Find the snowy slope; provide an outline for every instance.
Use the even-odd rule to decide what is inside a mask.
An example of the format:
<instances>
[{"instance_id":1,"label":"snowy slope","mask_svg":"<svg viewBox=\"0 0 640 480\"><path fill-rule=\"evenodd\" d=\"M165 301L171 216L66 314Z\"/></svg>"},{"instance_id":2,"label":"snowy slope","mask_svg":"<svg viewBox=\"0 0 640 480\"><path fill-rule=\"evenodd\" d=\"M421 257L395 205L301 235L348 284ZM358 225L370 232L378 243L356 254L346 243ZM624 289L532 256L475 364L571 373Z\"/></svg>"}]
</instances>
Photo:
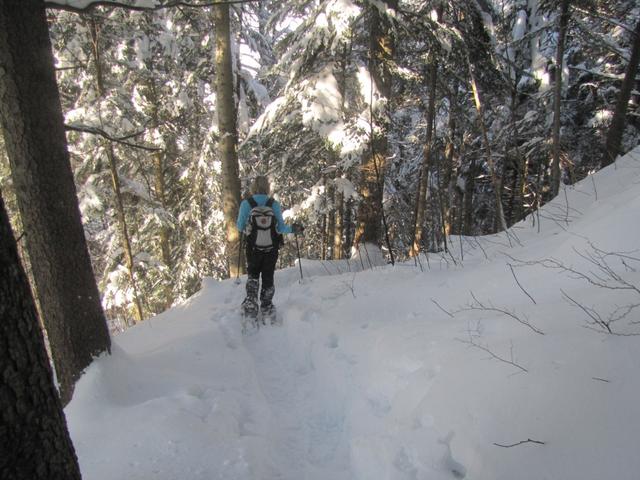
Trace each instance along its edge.
<instances>
[{"instance_id":1,"label":"snowy slope","mask_svg":"<svg viewBox=\"0 0 640 480\"><path fill-rule=\"evenodd\" d=\"M452 255L424 257L421 262L358 271L358 263L302 262L306 281L300 282L297 267L277 272L276 302L284 322L283 327L268 327L251 336L242 336L237 311L245 286L209 280L191 300L115 338L113 354L97 360L81 379L66 413L84 477L91 480L302 479L467 479L480 480L602 479L633 480L640 478L638 439L640 432L640 336L628 335L640 332L640 259L640 149L567 190L535 217L515 226L510 234L476 239L453 239ZM606 322L612 314L623 317L610 325L615 336L593 322L598 315ZM617 288L609 290L589 283L586 278ZM596 263L610 265L610 278Z\"/></svg>"}]
</instances>

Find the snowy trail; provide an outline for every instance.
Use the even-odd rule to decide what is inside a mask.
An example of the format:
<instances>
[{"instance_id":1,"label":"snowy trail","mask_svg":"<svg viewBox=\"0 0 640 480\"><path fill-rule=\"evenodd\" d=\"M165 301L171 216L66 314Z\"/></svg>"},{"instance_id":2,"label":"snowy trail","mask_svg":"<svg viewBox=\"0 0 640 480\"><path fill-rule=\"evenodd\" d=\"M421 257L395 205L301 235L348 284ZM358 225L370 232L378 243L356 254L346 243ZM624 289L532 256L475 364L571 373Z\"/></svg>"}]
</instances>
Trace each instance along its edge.
<instances>
[{"instance_id":1,"label":"snowy trail","mask_svg":"<svg viewBox=\"0 0 640 480\"><path fill-rule=\"evenodd\" d=\"M596 479L637 480L640 467L636 437L640 427L638 338L640 314L635 307L612 326L623 335L604 335L594 329L589 316L561 296L563 291L606 317L639 303L637 291L603 289L538 264L541 259L560 258L578 271L593 272L593 245L610 254L611 271L630 284L640 287L640 260L638 251L640 192L640 148L634 157L567 191L567 203L584 214L564 227L543 219L541 231L525 222L516 227L522 246L511 246L499 235L474 239L475 250L465 250L464 266L432 257L429 271L409 263L344 274L348 265L304 260L304 282L297 268L281 269L276 277L276 301L284 325L264 328L252 336L242 336L238 308L244 296L243 284L205 280L201 291L180 305L115 337L112 353L95 361L83 376L65 413L84 477L96 480L128 479L189 480L513 480L575 480ZM545 332L542 336L507 315L485 308L471 308L473 297L519 316ZM533 263L516 267L517 281L509 268L512 257ZM598 180L598 200L585 194ZM526 374L498 358L510 360L528 369Z\"/></svg>"},{"instance_id":2,"label":"snowy trail","mask_svg":"<svg viewBox=\"0 0 640 480\"><path fill-rule=\"evenodd\" d=\"M325 383L315 368L313 359L316 346L312 336L312 312L303 314L301 322L292 321L292 317L297 317L296 310L285 312L285 327L263 327L258 334L244 338L244 344L252 359L257 380L271 416L268 423L267 440L273 472L271 478L284 480L307 479L347 479L352 477L348 469L349 453L345 437L343 405L336 405L336 401L327 403L327 392L331 392L331 386Z\"/></svg>"},{"instance_id":3,"label":"snowy trail","mask_svg":"<svg viewBox=\"0 0 640 480\"><path fill-rule=\"evenodd\" d=\"M258 383L267 405L271 417L268 422L268 441L271 459L275 473L274 478L286 479L303 478L305 439L304 427L301 423L299 410L304 403L305 392L308 388L309 380L302 375L295 372L293 367L288 361L288 351L283 333L264 328L259 332L261 339L256 335L245 340L245 344L251 355ZM264 341L269 336L270 342Z\"/></svg>"}]
</instances>

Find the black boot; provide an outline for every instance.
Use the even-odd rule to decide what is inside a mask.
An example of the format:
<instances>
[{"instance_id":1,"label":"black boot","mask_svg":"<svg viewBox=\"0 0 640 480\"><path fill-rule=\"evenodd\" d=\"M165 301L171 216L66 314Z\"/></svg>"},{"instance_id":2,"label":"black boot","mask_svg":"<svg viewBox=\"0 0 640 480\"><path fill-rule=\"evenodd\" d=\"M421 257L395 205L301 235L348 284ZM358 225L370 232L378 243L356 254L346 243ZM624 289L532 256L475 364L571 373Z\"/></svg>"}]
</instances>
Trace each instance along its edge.
<instances>
[{"instance_id":1,"label":"black boot","mask_svg":"<svg viewBox=\"0 0 640 480\"><path fill-rule=\"evenodd\" d=\"M243 316L250 318L254 320L257 319L258 311L258 291L259 283L258 279L252 278L248 278L246 285L246 297L242 304L242 310Z\"/></svg>"},{"instance_id":2,"label":"black boot","mask_svg":"<svg viewBox=\"0 0 640 480\"><path fill-rule=\"evenodd\" d=\"M260 299L260 308L262 315L262 319L264 325L267 321L272 324L276 324L276 309L272 302L273 297L276 289L272 286L265 289L265 288L262 289Z\"/></svg>"}]
</instances>

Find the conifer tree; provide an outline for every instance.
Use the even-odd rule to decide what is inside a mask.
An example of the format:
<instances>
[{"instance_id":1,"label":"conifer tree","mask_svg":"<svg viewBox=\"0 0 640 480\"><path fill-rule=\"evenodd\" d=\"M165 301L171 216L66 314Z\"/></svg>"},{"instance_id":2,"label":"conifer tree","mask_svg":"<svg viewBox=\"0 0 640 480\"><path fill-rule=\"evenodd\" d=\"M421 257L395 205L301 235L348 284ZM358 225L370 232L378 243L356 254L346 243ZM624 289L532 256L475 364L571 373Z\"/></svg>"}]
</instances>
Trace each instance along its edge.
<instances>
[{"instance_id":1,"label":"conifer tree","mask_svg":"<svg viewBox=\"0 0 640 480\"><path fill-rule=\"evenodd\" d=\"M392 87L391 62L393 60L395 47L389 18L380 12L376 6L371 6L370 11L370 24L369 71L371 86L371 91L368 99L370 111L370 129L369 148L363 152L360 169L359 191L361 198L358 208L357 224L353 243L357 246L363 243L380 244L382 225L380 218L383 211L384 174L388 152L388 103L391 99ZM384 6L393 11L397 10L398 0L385 0ZM373 104L375 95L376 104L381 105L378 112Z\"/></svg>"},{"instance_id":2,"label":"conifer tree","mask_svg":"<svg viewBox=\"0 0 640 480\"><path fill-rule=\"evenodd\" d=\"M625 126L627 110L633 84L637 82L636 78L640 61L640 21L638 21L632 35L631 46L631 52L628 61L622 85L618 97L612 121L607 135L604 154L600 166L605 167L613 163L616 159L620 152L620 146Z\"/></svg>"},{"instance_id":3,"label":"conifer tree","mask_svg":"<svg viewBox=\"0 0 640 480\"><path fill-rule=\"evenodd\" d=\"M76 456L67 428L61 402L56 391L52 373L29 284L19 259L16 244L2 197L0 197L0 374L3 380L0 384L0 419L2 423L0 434L0 477L4 479L21 480L79 480L81 476Z\"/></svg>"},{"instance_id":4,"label":"conifer tree","mask_svg":"<svg viewBox=\"0 0 640 480\"><path fill-rule=\"evenodd\" d=\"M235 260L239 258L240 246L240 238L236 225L240 199L240 191L239 170L237 152L237 119L234 92L229 6L228 4L214 6L214 17L216 37L216 76L217 112L220 135L220 154L222 166L222 187L223 203L222 207L225 223L227 257L230 276L235 276L243 263Z\"/></svg>"},{"instance_id":5,"label":"conifer tree","mask_svg":"<svg viewBox=\"0 0 640 480\"><path fill-rule=\"evenodd\" d=\"M75 382L94 357L110 348L110 339L86 244L69 157L43 0L9 0L0 3L0 116L16 194L44 323L47 331L63 404L70 400Z\"/></svg>"}]
</instances>

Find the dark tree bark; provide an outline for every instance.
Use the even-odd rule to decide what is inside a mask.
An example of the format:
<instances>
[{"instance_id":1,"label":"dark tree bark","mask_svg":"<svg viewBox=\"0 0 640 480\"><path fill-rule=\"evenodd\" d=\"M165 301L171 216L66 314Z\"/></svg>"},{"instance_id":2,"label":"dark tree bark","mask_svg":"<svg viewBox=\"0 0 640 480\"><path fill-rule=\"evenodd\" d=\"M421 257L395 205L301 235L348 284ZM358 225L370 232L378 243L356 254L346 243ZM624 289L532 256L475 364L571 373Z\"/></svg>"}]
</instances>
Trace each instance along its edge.
<instances>
[{"instance_id":1,"label":"dark tree bark","mask_svg":"<svg viewBox=\"0 0 640 480\"><path fill-rule=\"evenodd\" d=\"M73 175L70 164L43 0L3 0L0 4L0 115L16 193L37 291L52 352L63 403L71 399L74 383L96 355L110 348L110 339L88 252L80 215Z\"/></svg>"},{"instance_id":2,"label":"dark tree bark","mask_svg":"<svg viewBox=\"0 0 640 480\"><path fill-rule=\"evenodd\" d=\"M417 256L421 250L426 210L430 168L431 168L433 135L433 129L435 114L435 104L438 64L433 55L429 67L428 80L429 98L427 110L426 125L426 137L423 150L423 154L416 205L414 230L412 246L410 250L410 256Z\"/></svg>"},{"instance_id":3,"label":"dark tree bark","mask_svg":"<svg viewBox=\"0 0 640 480\"><path fill-rule=\"evenodd\" d=\"M427 84L429 92L429 98L426 117L426 136L423 151L423 155L418 187L418 193L416 201L416 208L414 216L415 220L412 245L409 252L410 256L417 256L421 250L427 203L427 198L429 186L429 173L432 161L432 154L433 134L435 118L435 103L437 87L437 81L438 63L436 59L435 51L432 51L428 69ZM436 7L438 22L442 14L442 5L441 4Z\"/></svg>"},{"instance_id":4,"label":"dark tree bark","mask_svg":"<svg viewBox=\"0 0 640 480\"><path fill-rule=\"evenodd\" d=\"M0 423L0 478L15 480L72 480L81 478L78 463L67 429L61 403L54 386L52 374L28 281L19 260L16 244L3 201L0 196L0 378Z\"/></svg>"},{"instance_id":5,"label":"dark tree bark","mask_svg":"<svg viewBox=\"0 0 640 480\"><path fill-rule=\"evenodd\" d=\"M344 209L343 226L344 236L343 251L348 259L353 246L353 235L352 237L353 221L352 219L353 215L353 200L349 197L344 204Z\"/></svg>"},{"instance_id":6,"label":"dark tree bark","mask_svg":"<svg viewBox=\"0 0 640 480\"><path fill-rule=\"evenodd\" d=\"M613 163L619 154L626 121L626 114L631 93L638 70L640 59L640 20L636 26L633 37L631 54L614 113L612 121L607 137L604 154L600 166L605 167Z\"/></svg>"},{"instance_id":7,"label":"dark tree bark","mask_svg":"<svg viewBox=\"0 0 640 480\"><path fill-rule=\"evenodd\" d=\"M461 234L464 235L470 236L474 235L473 214L473 209L475 190L475 179L477 175L477 164L475 156L476 155L470 154L470 163L465 175L465 183L463 204L462 229ZM464 158L463 153L460 158Z\"/></svg>"},{"instance_id":8,"label":"dark tree bark","mask_svg":"<svg viewBox=\"0 0 640 480\"><path fill-rule=\"evenodd\" d=\"M337 260L342 259L344 255L343 250L343 240L344 218L344 194L340 191L336 190L335 195L335 225L333 243L333 258Z\"/></svg>"},{"instance_id":9,"label":"dark tree bark","mask_svg":"<svg viewBox=\"0 0 640 480\"><path fill-rule=\"evenodd\" d=\"M240 191L239 168L237 150L237 115L233 89L234 85L233 80L229 6L228 3L214 6L214 17L216 37L216 76L217 110L220 133L220 152L222 165L223 195L223 211L225 222L227 249L227 255L230 276L236 276L238 272L238 267L243 268L237 262L240 237L236 227L236 222L240 201Z\"/></svg>"},{"instance_id":10,"label":"dark tree bark","mask_svg":"<svg viewBox=\"0 0 640 480\"><path fill-rule=\"evenodd\" d=\"M484 108L470 58L467 56L470 80L475 105L478 115L478 120L481 128L482 136L486 152L486 160L489 167L494 192L496 211L495 220L494 224L497 231L506 231L507 227L502 204L502 185L501 176L498 174L496 165L492 154L491 143L489 137L488 128L484 116Z\"/></svg>"},{"instance_id":11,"label":"dark tree bark","mask_svg":"<svg viewBox=\"0 0 640 480\"><path fill-rule=\"evenodd\" d=\"M556 64L554 94L554 117L552 137L553 141L551 165L551 197L558 196L561 175L560 170L560 126L562 91L562 71L564 56L566 35L569 18L569 0L562 0L560 6L561 10L559 19L558 40L556 55Z\"/></svg>"},{"instance_id":12,"label":"dark tree bark","mask_svg":"<svg viewBox=\"0 0 640 480\"><path fill-rule=\"evenodd\" d=\"M444 152L444 168L442 188L446 189L444 197L444 224L445 238L452 234L453 226L453 216L455 203L454 198L455 185L457 176L457 169L454 163L455 150L456 124L456 112L450 105L448 128L448 137Z\"/></svg>"}]
</instances>

